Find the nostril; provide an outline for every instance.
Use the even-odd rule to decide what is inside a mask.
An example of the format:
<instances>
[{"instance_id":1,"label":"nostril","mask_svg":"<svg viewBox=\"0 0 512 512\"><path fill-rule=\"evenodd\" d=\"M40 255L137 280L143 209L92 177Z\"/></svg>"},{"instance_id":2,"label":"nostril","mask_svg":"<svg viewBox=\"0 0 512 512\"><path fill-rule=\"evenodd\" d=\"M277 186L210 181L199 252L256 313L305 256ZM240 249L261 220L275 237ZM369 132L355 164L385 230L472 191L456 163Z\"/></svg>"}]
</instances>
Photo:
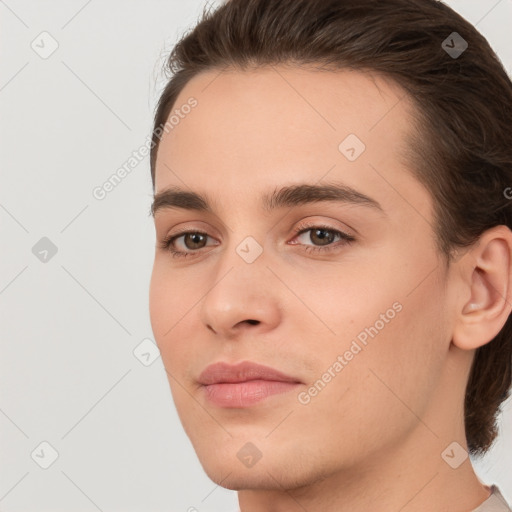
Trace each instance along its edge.
<instances>
[{"instance_id":1,"label":"nostril","mask_svg":"<svg viewBox=\"0 0 512 512\"><path fill-rule=\"evenodd\" d=\"M250 319L246 321L252 325L258 324L260 322L256 320L255 320Z\"/></svg>"}]
</instances>

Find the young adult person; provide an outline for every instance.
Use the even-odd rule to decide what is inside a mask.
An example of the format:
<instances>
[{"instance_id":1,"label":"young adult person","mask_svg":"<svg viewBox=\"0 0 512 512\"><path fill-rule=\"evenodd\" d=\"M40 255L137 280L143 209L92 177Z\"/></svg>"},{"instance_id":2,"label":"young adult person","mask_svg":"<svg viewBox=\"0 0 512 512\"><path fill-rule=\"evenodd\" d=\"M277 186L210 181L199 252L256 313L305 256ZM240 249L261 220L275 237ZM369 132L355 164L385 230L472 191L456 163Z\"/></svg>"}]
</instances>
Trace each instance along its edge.
<instances>
[{"instance_id":1,"label":"young adult person","mask_svg":"<svg viewBox=\"0 0 512 512\"><path fill-rule=\"evenodd\" d=\"M475 475L469 455L484 455L497 436L496 418L511 386L512 340L512 82L486 40L474 27L442 2L425 0L231 0L203 16L175 47L168 62L172 75L157 105L151 154L157 244L150 288L150 317L178 413L206 474L220 486L237 490L241 512L316 511L493 512L511 511L496 485L486 485Z\"/></svg>"}]
</instances>

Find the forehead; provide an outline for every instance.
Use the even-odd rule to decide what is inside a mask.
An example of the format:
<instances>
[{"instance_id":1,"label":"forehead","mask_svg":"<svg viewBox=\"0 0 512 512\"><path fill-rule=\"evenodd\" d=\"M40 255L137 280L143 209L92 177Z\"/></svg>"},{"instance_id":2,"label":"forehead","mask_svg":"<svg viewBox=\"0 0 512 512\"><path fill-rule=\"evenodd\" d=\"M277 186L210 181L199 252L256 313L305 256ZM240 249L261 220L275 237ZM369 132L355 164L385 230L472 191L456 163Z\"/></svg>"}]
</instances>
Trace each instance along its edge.
<instances>
[{"instance_id":1,"label":"forehead","mask_svg":"<svg viewBox=\"0 0 512 512\"><path fill-rule=\"evenodd\" d=\"M400 86L388 78L366 72L344 70L330 71L284 66L269 66L246 70L209 70L194 77L182 90L173 107L173 113L178 114L169 131L163 134L156 163L155 192L172 185L186 186L199 191L222 186L223 190L237 192L242 201L253 191L275 185L308 180L316 183L324 177L344 182L349 186L370 192L390 201L397 199L397 190L389 182L403 188L420 186L408 171L400 156L411 128L411 101ZM197 102L195 107L182 109L192 98Z\"/></svg>"}]
</instances>

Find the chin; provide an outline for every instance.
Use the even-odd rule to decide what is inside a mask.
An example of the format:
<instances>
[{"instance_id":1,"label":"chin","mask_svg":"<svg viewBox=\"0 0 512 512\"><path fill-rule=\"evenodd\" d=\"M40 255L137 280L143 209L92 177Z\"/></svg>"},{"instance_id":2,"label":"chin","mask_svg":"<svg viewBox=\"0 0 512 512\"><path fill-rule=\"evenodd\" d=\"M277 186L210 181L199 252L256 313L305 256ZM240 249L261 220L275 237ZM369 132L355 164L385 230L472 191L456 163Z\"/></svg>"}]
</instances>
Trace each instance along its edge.
<instances>
[{"instance_id":1,"label":"chin","mask_svg":"<svg viewBox=\"0 0 512 512\"><path fill-rule=\"evenodd\" d=\"M242 474L242 472L237 472L233 471L229 476L224 475L223 477L215 473L210 473L206 471L207 476L216 484L224 488L235 491L248 490L277 490L283 488L267 474L266 475L256 474Z\"/></svg>"},{"instance_id":2,"label":"chin","mask_svg":"<svg viewBox=\"0 0 512 512\"><path fill-rule=\"evenodd\" d=\"M237 456L237 451L229 452L213 452L206 453L196 452L203 469L209 478L218 485L224 488L236 491L245 490L271 490L296 489L310 485L315 482L323 479L326 475L316 474L310 464L304 464L304 462L288 460L279 460L271 456L262 456L260 460L251 467L244 466Z\"/></svg>"},{"instance_id":3,"label":"chin","mask_svg":"<svg viewBox=\"0 0 512 512\"><path fill-rule=\"evenodd\" d=\"M290 475L287 476L285 481L278 478L279 474L277 470L267 472L263 466L258 469L254 468L249 469L232 467L224 467L220 471L218 467L209 467L203 464L203 468L208 477L215 483L220 486L227 489L236 491L247 490L279 490L300 487L306 483L293 481L289 481Z\"/></svg>"}]
</instances>

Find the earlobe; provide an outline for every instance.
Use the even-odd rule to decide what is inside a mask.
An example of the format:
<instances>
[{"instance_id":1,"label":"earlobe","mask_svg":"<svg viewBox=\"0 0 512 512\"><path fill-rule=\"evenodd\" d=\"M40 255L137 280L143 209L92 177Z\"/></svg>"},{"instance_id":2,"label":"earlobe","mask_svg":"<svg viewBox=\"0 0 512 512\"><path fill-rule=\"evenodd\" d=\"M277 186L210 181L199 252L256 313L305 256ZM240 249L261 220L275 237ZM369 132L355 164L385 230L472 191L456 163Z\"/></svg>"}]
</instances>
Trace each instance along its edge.
<instances>
[{"instance_id":1,"label":"earlobe","mask_svg":"<svg viewBox=\"0 0 512 512\"><path fill-rule=\"evenodd\" d=\"M507 226L497 226L485 232L474 246L459 263L461 266L463 279L460 284L464 289L461 295L466 298L461 302L460 312L455 324L452 340L453 344L464 350L473 350L491 341L501 330L508 318L512 309L512 232Z\"/></svg>"}]
</instances>

